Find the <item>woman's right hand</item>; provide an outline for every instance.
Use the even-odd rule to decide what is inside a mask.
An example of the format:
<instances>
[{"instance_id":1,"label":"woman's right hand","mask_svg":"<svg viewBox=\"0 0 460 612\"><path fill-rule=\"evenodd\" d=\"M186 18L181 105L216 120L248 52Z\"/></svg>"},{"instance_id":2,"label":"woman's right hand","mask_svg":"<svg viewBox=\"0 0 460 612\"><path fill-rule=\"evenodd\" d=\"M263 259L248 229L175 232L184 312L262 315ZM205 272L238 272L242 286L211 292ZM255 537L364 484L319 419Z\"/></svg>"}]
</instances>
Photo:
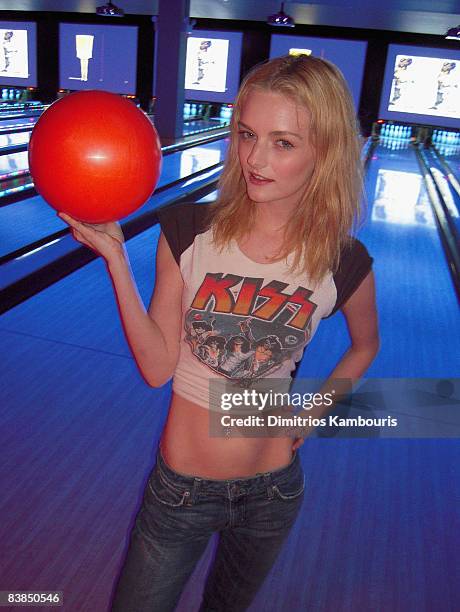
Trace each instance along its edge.
<instances>
[{"instance_id":1,"label":"woman's right hand","mask_svg":"<svg viewBox=\"0 0 460 612\"><path fill-rule=\"evenodd\" d=\"M107 262L112 257L123 252L124 246L124 238L122 230L119 223L115 222L111 222L100 224L92 224L79 221L65 213L59 212L58 216L70 226L72 235L74 239L93 250L97 254L104 258Z\"/></svg>"}]
</instances>

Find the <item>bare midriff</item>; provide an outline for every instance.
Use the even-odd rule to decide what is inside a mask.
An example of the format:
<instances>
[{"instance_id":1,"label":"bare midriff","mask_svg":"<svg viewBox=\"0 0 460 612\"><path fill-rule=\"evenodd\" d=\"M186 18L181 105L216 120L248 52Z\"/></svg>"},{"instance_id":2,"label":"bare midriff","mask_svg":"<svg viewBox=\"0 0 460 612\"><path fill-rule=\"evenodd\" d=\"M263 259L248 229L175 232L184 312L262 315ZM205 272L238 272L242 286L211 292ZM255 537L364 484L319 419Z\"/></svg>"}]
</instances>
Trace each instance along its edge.
<instances>
[{"instance_id":1,"label":"bare midriff","mask_svg":"<svg viewBox=\"0 0 460 612\"><path fill-rule=\"evenodd\" d=\"M176 471L182 474L212 479L224 479L254 476L258 473L266 472L282 468L291 462L293 439L289 437L274 437L262 436L253 438L233 436L227 437L223 435L210 436L210 414L208 410L178 395L173 393L169 412L160 442L161 452L167 464Z\"/></svg>"}]
</instances>

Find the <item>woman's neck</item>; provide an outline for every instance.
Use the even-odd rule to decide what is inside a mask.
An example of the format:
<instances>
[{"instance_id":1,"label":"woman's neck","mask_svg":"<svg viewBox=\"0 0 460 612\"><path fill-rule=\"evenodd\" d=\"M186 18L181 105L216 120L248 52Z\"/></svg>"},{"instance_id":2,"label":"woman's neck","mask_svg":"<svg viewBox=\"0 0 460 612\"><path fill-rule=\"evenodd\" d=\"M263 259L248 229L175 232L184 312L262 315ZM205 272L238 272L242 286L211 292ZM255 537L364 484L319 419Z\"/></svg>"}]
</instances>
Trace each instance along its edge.
<instances>
[{"instance_id":1,"label":"woman's neck","mask_svg":"<svg viewBox=\"0 0 460 612\"><path fill-rule=\"evenodd\" d=\"M272 202L271 203L255 204L256 210L254 225L253 229L264 234L281 234L289 220L292 211L283 206L278 205Z\"/></svg>"}]
</instances>

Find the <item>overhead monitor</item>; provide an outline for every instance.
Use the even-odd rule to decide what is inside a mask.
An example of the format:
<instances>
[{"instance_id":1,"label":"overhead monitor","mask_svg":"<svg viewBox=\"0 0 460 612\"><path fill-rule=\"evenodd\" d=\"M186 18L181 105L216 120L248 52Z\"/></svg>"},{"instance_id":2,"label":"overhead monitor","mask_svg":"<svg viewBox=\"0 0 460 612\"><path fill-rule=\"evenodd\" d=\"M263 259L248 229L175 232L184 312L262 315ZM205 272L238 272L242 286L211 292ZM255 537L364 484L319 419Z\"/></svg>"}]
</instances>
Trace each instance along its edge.
<instances>
[{"instance_id":1,"label":"overhead monitor","mask_svg":"<svg viewBox=\"0 0 460 612\"><path fill-rule=\"evenodd\" d=\"M426 124L460 129L460 50L399 45L389 45L379 112L379 116L384 119Z\"/></svg>"},{"instance_id":2,"label":"overhead monitor","mask_svg":"<svg viewBox=\"0 0 460 612\"><path fill-rule=\"evenodd\" d=\"M0 85L26 87L37 87L36 51L36 24L31 22L0 21Z\"/></svg>"},{"instance_id":3,"label":"overhead monitor","mask_svg":"<svg viewBox=\"0 0 460 612\"><path fill-rule=\"evenodd\" d=\"M359 104L367 47L367 42L363 41L347 40L273 34L271 37L270 58L286 55L295 55L304 54L322 58L334 63L341 71L347 83L352 95L356 110Z\"/></svg>"},{"instance_id":4,"label":"overhead monitor","mask_svg":"<svg viewBox=\"0 0 460 612\"><path fill-rule=\"evenodd\" d=\"M132 95L136 93L137 47L138 28L134 26L126 26L67 24L61 23L60 28L59 50L60 56L60 88L74 90L99 89L122 94Z\"/></svg>"},{"instance_id":5,"label":"overhead monitor","mask_svg":"<svg viewBox=\"0 0 460 612\"><path fill-rule=\"evenodd\" d=\"M239 87L242 43L242 33L234 32L222 32L197 30L188 36L187 43L185 82L185 97L192 100L225 103L230 103L234 101Z\"/></svg>"}]
</instances>

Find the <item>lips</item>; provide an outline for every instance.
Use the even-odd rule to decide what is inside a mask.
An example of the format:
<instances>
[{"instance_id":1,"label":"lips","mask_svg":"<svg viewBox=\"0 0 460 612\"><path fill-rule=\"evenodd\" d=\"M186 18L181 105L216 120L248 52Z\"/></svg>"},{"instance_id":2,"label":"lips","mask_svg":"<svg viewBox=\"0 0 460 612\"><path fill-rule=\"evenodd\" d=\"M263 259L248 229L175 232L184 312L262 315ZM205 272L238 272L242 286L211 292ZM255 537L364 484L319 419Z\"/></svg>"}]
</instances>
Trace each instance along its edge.
<instances>
[{"instance_id":1,"label":"lips","mask_svg":"<svg viewBox=\"0 0 460 612\"><path fill-rule=\"evenodd\" d=\"M271 180L273 179L268 179L260 175L249 172L248 179L249 177L249 182L255 185L264 185L275 181Z\"/></svg>"}]
</instances>

